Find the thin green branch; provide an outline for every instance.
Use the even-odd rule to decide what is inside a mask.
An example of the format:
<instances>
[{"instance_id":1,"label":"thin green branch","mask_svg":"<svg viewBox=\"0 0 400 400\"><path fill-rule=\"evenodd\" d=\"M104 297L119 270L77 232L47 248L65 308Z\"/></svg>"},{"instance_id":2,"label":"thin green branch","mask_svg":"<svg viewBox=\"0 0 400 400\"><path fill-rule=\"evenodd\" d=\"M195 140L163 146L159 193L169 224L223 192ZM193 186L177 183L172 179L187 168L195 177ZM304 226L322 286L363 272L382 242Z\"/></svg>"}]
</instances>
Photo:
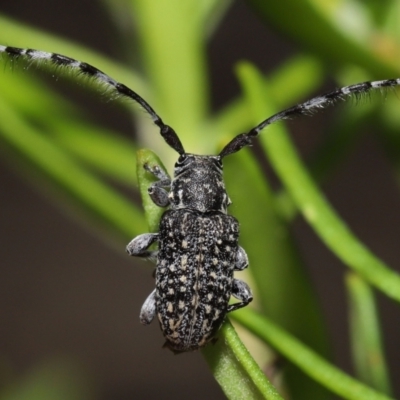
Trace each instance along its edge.
<instances>
[{"instance_id":1,"label":"thin green branch","mask_svg":"<svg viewBox=\"0 0 400 400\"><path fill-rule=\"evenodd\" d=\"M256 399L283 400L276 390L267 379L241 341L231 323L227 320L221 329L218 333L218 339L214 345L209 345L203 349L201 351L215 377L228 399L235 400L239 400L246 399L251 400Z\"/></svg>"},{"instance_id":2,"label":"thin green branch","mask_svg":"<svg viewBox=\"0 0 400 400\"><path fill-rule=\"evenodd\" d=\"M145 227L143 216L134 206L88 171L78 163L66 152L33 128L25 123L15 111L0 99L0 133L1 137L36 168L34 169L42 174L60 189L68 194L71 200L74 200L102 222L108 224L119 232L128 237L143 231Z\"/></svg>"},{"instance_id":3,"label":"thin green branch","mask_svg":"<svg viewBox=\"0 0 400 400\"><path fill-rule=\"evenodd\" d=\"M247 0L255 9L260 19L269 26L273 26L284 33L296 42L303 48L316 54L329 66L348 64L361 66L379 79L386 77L396 77L399 73L399 65L396 58L398 51L395 40L391 37L384 37L380 31L367 20L364 16L370 14L371 10L361 2L357 2L358 11L347 9L349 3L343 2L333 3L329 2L306 0L302 1L294 0L283 0L266 2L262 0ZM382 44L386 42L391 43L390 51L382 52L382 46L371 44L378 36ZM345 15L354 15L354 18L344 18ZM355 24L359 24L361 28L357 29Z\"/></svg>"},{"instance_id":4,"label":"thin green branch","mask_svg":"<svg viewBox=\"0 0 400 400\"><path fill-rule=\"evenodd\" d=\"M324 77L322 65L315 57L301 55L292 58L263 80L261 89L269 91L276 101L279 106L283 108L294 104L304 98L320 86ZM260 121L254 122L254 116L249 105L244 96L239 96L223 108L210 122L210 126L217 132L221 132L225 135L233 135L250 128ZM260 118L264 119L268 116L264 115Z\"/></svg>"},{"instance_id":5,"label":"thin green branch","mask_svg":"<svg viewBox=\"0 0 400 400\"><path fill-rule=\"evenodd\" d=\"M208 111L208 78L206 73L205 52L205 44L203 36L204 21L202 19L203 6L198 2L192 1L169 0L168 2L160 2L156 0L137 0L131 3L131 15L135 22L140 43L139 49L149 81L157 94L157 99L153 104L164 120L178 132L186 148L193 146L193 151L201 152L207 146L206 131L201 136L198 130Z\"/></svg>"},{"instance_id":6,"label":"thin green branch","mask_svg":"<svg viewBox=\"0 0 400 400\"><path fill-rule=\"evenodd\" d=\"M356 373L361 381L382 392L391 395L391 388L388 371L385 359L378 315L373 292L369 285L360 277L354 273L348 273L346 276L346 284L349 302L349 315L351 346Z\"/></svg>"},{"instance_id":7,"label":"thin green branch","mask_svg":"<svg viewBox=\"0 0 400 400\"><path fill-rule=\"evenodd\" d=\"M258 314L250 309L236 311L232 316L233 319L243 325L253 333L264 340L271 345L281 354L322 385L326 387L336 394L350 400L389 400L389 397L370 388L346 374L326 361L320 356L305 346L296 339L266 318Z\"/></svg>"},{"instance_id":8,"label":"thin green branch","mask_svg":"<svg viewBox=\"0 0 400 400\"><path fill-rule=\"evenodd\" d=\"M344 115L334 125L329 131L324 140L315 151L308 164L309 174L318 185L322 185L333 173L343 159L349 154L360 137L361 127L368 123L371 110L373 105L369 103L367 104L359 105L356 109L343 111ZM276 194L276 204L281 215L288 221L293 219L298 214L298 210L290 194L287 190L283 189Z\"/></svg>"},{"instance_id":9,"label":"thin green branch","mask_svg":"<svg viewBox=\"0 0 400 400\"><path fill-rule=\"evenodd\" d=\"M124 138L118 132L112 131L83 120L81 110L75 105L42 84L33 79L26 73L20 74L13 71L4 71L4 79L0 79L0 94L14 109L18 109L21 117L33 122L44 129L54 141L81 159L87 164L112 177L130 185L137 180L134 171L136 154L133 141Z\"/></svg>"},{"instance_id":10,"label":"thin green branch","mask_svg":"<svg viewBox=\"0 0 400 400\"><path fill-rule=\"evenodd\" d=\"M347 265L362 276L388 296L400 302L400 275L388 267L367 248L364 244L360 242L346 225L339 217L320 192L303 165L282 124L278 124L269 128L268 132L264 132L260 135L260 139L271 163L295 201L298 208L309 223L328 247ZM260 90L262 79L257 71L249 64L242 64L239 70L240 76L249 99L255 111L264 115L274 115L273 99L269 98L266 93Z\"/></svg>"}]
</instances>

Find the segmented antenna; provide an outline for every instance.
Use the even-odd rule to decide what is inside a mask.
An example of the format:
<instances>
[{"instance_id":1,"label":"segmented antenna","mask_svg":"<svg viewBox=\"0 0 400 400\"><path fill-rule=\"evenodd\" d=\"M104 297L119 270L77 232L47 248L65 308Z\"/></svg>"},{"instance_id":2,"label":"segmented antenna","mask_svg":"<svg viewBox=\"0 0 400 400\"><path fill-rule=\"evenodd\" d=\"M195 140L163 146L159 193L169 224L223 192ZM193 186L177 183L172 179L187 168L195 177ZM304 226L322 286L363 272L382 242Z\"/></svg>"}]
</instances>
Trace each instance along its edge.
<instances>
[{"instance_id":1,"label":"segmented antenna","mask_svg":"<svg viewBox=\"0 0 400 400\"><path fill-rule=\"evenodd\" d=\"M384 80L360 83L340 88L323 95L315 97L303 103L301 103L282 111L266 119L246 133L239 134L227 144L219 154L221 158L238 151L242 148L250 144L254 138L258 136L260 132L268 126L279 121L302 115L311 115L315 112L340 100L344 100L349 97L354 96L359 97L371 90L400 86L400 79L389 79Z\"/></svg>"},{"instance_id":2,"label":"segmented antenna","mask_svg":"<svg viewBox=\"0 0 400 400\"><path fill-rule=\"evenodd\" d=\"M149 114L153 121L160 129L160 133L169 146L176 150L180 155L185 153L184 148L178 136L174 130L163 122L161 118L149 104L140 96L135 92L123 84L118 82L98 69L89 64L55 53L51 53L30 49L25 49L0 45L0 52L8 55L11 59L24 58L29 61L39 63L46 62L57 67L68 68L77 72L113 89L120 95L126 97L135 101ZM218 155L222 158L238 151L244 147L250 145L253 139L258 136L260 132L268 126L279 121L302 115L310 115L326 106L332 105L337 101L345 99L352 96L358 97L374 89L379 89L400 86L400 79L389 79L384 80L360 83L340 88L321 96L315 97L303 103L301 103L282 111L266 119L246 133L239 134L228 143Z\"/></svg>"},{"instance_id":3,"label":"segmented antenna","mask_svg":"<svg viewBox=\"0 0 400 400\"><path fill-rule=\"evenodd\" d=\"M116 81L108 75L91 65L56 53L52 53L30 49L25 49L0 45L0 52L8 55L12 61L19 58L23 58L30 62L41 63L47 63L56 67L66 68L77 72L114 90L120 95L133 100L139 104L150 116L153 121L160 129L160 133L169 146L170 146L180 154L185 153L182 143L174 130L163 122L161 118L149 104L139 95L125 85Z\"/></svg>"}]
</instances>

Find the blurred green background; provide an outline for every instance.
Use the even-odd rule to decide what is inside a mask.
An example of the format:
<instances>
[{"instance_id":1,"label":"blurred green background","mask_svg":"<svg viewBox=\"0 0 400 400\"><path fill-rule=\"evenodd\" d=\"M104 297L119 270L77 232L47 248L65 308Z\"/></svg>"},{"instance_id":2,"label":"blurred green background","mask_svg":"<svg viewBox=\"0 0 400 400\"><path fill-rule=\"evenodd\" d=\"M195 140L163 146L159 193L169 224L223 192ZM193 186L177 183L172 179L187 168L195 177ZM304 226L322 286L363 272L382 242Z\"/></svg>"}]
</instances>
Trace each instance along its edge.
<instances>
[{"instance_id":1,"label":"blurred green background","mask_svg":"<svg viewBox=\"0 0 400 400\"><path fill-rule=\"evenodd\" d=\"M50 183L3 138L0 144L0 237L3 258L0 270L0 383L5 399L92 399L112 400L165 398L184 399L225 398L199 353L176 356L160 348L163 342L157 323L145 328L138 321L140 307L153 287L152 268L128 257L123 249L130 237L146 230L144 218L136 221L133 211L125 221L126 231L116 229L109 220L99 224L97 212L85 208L64 189ZM132 20L125 9L126 2L61 2L16 0L0 7L1 13L90 48L153 79L151 89L138 79L138 88L113 71L113 77L126 83L143 95L178 132L190 152L215 152L218 145L260 120L260 116L250 116L237 123L233 117L242 91L234 69L239 61L249 60L266 75L276 89L277 107L287 106L338 86L368 79L382 79L400 76L398 21L400 2L333 2L315 15L318 2L286 2L256 2L221 2L204 27L206 59L191 59L200 79L191 85L190 62L165 59L151 60L151 46L136 32L144 32L139 11ZM391 267L398 270L400 219L397 173L399 100L389 93L385 102L378 95L356 107L351 101L313 116L288 122L293 139L302 156L315 166L314 170L326 196L359 239ZM249 252L256 239L245 235L248 229L256 235L261 228L250 225L265 216L259 209L268 195L262 193L258 203L246 189L250 153L227 159L228 191L234 203L231 212L242 217L242 242L249 254L256 281L268 280L267 298L258 297L259 307L281 325L322 352L330 345L324 356L348 373L356 373L349 323L349 308L345 282L345 266L324 244L300 216L288 226L295 243L290 242L305 269L295 281L309 276L310 299L319 299L314 309L296 308L301 291L294 293L297 283L284 276L285 268L263 275L262 268L273 270L268 254ZM34 107L43 100L25 95L24 81L28 77L38 84L36 90L40 96L42 80L51 85L62 98L69 98L77 107L65 121L65 129L79 135L71 121L86 115L103 129L119 132L125 141L120 146L146 146L160 153L169 168L175 157L160 140L149 119L137 112L134 127L130 115L103 96L93 95L81 84L73 84L67 79L49 79L49 74L32 66L26 71L9 72L9 62L5 62L0 71L21 81L21 88L11 84L11 90ZM93 152L104 159L107 183L139 205L138 194L133 189L136 173L135 160L121 151L121 160L93 148L93 142L82 142L74 154ZM394 379L400 358L397 342L400 333L398 306L379 292L377 297L388 365ZM282 194L279 182L259 144L254 149L265 175L276 192L282 220L291 220L295 213L293 203ZM175 90L173 81L179 78L204 94L186 98L192 108L190 114L164 95ZM14 38L0 21L0 44L32 47L36 39L22 34ZM163 62L176 64L169 89L158 73ZM49 43L48 51L56 51L94 63L82 53L72 54ZM176 87L178 103L188 95L184 89ZM148 12L163 14L161 4L150 6ZM293 73L293 82L288 80L290 67L296 66L300 74ZM47 119L55 118L58 112L49 105ZM318 336L322 331L319 307L328 333ZM223 132L215 139L218 115ZM295 392L289 379L293 399L308 398ZM261 233L259 247L270 251ZM276 369L285 370L286 362L278 359ZM400 385L393 380L393 393L399 395ZM318 327L315 342L311 338L314 322ZM209 81L201 81L203 71L209 72ZM34 126L42 126L26 112ZM281 274L279 282L267 278ZM247 116L251 111L243 107L240 112ZM221 115L229 116L231 122L223 121ZM241 209L246 199L250 205ZM292 323L297 313L299 320Z\"/></svg>"}]
</instances>

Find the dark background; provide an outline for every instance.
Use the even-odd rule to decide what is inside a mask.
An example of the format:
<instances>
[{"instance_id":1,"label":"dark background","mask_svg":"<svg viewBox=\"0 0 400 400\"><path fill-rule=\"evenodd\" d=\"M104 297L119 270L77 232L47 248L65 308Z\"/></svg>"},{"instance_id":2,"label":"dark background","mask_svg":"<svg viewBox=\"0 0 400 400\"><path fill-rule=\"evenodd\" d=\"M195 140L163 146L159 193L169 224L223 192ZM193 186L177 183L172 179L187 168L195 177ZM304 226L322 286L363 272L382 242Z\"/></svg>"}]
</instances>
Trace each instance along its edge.
<instances>
[{"instance_id":1,"label":"dark background","mask_svg":"<svg viewBox=\"0 0 400 400\"><path fill-rule=\"evenodd\" d=\"M80 360L98 391L96 397L103 400L121 400L137 398L215 399L224 397L199 353L186 354L176 357L161 348L162 338L156 323L146 328L139 324L138 316L141 305L153 286L150 269L135 265L126 255L122 243L120 253L104 247L91 232L84 230L50 202L43 193L39 193L0 159L0 237L2 260L0 267L0 359L14 377L23 376L39 363L55 356L66 354ZM352 229L376 254L393 267L397 268L400 251L397 241L400 233L399 197L392 172L381 150L370 134L366 136L349 159L345 161L325 189L326 195ZM241 59L250 59L266 71L274 69L290 55L298 51L294 45L261 24L251 10L237 1L226 16L209 46L212 78L213 102L216 108L239 91L232 70L234 63ZM0 11L118 58L118 49L113 47L115 31L108 21L106 12L98 7L96 2L71 0L67 2L15 0L1 5ZM343 369L352 372L349 356L346 297L343 285L345 268L324 246L301 219L297 220L294 231L320 298L332 339L335 361ZM397 342L400 335L398 306L379 295L379 301L390 370L394 379L400 364ZM291 123L291 128L302 151L306 154L335 115L331 112L306 121ZM121 121L110 106L109 114L95 117L115 128L127 131L129 120Z\"/></svg>"}]
</instances>

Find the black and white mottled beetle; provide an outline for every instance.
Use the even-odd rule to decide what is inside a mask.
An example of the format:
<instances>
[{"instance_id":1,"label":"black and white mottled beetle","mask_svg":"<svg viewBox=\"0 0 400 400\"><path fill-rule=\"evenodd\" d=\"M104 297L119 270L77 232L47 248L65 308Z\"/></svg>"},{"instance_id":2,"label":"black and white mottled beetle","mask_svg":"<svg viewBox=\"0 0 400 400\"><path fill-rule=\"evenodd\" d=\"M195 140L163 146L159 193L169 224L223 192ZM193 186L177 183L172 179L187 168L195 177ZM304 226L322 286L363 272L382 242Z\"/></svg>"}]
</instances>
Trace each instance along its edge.
<instances>
[{"instance_id":1,"label":"black and white mottled beetle","mask_svg":"<svg viewBox=\"0 0 400 400\"><path fill-rule=\"evenodd\" d=\"M360 95L370 90L400 85L400 79L394 79L360 83L338 89L282 111L265 120L248 132L240 134L230 141L217 156L203 156L186 153L179 138L173 129L165 124L149 104L136 93L89 64L78 61L62 55L29 49L0 46L0 53L6 54L12 59L21 57L33 62L47 62L56 66L70 68L115 90L117 94L133 99L147 112L158 127L163 138L179 155L172 180L160 167L143 166L159 180L149 187L150 197L157 206L170 208L162 215L158 233L146 233L134 238L126 248L130 255L156 260L156 289L147 297L140 314L140 321L147 325L157 316L168 347L175 352L195 350L209 343L215 336L227 313L247 305L252 299L252 293L247 284L233 277L233 273L244 269L249 265L245 251L238 245L239 225L235 218L227 214L227 209L231 202L226 191L222 174L222 159L248 145L269 124L295 116L305 115L352 95ZM151 251L149 247L158 241L158 251ZM229 305L230 296L237 298L239 302Z\"/></svg>"},{"instance_id":2,"label":"black and white mottled beetle","mask_svg":"<svg viewBox=\"0 0 400 400\"><path fill-rule=\"evenodd\" d=\"M242 270L248 266L248 260L245 251L238 245L239 227L238 221L227 213L227 208L231 202L227 194L222 175L222 156L202 156L185 153L174 132L168 127L168 135L173 136L174 148L181 154L175 165L173 181L157 166L152 169L145 167L159 179L149 187L149 193L155 204L161 207L169 206L169 210L162 215L158 233L146 233L135 238L126 246L129 255L146 257L158 261L155 274L156 288L145 301L140 314L140 321L144 324L149 324L157 314L166 341L165 345L175 352L179 352L198 349L210 341L221 325L227 313L247 305L253 299L251 291L246 283L233 277L234 271ZM154 241L158 241L158 250L153 252L147 250ZM231 295L241 301L228 306ZM169 194L164 188L170 188Z\"/></svg>"}]
</instances>

